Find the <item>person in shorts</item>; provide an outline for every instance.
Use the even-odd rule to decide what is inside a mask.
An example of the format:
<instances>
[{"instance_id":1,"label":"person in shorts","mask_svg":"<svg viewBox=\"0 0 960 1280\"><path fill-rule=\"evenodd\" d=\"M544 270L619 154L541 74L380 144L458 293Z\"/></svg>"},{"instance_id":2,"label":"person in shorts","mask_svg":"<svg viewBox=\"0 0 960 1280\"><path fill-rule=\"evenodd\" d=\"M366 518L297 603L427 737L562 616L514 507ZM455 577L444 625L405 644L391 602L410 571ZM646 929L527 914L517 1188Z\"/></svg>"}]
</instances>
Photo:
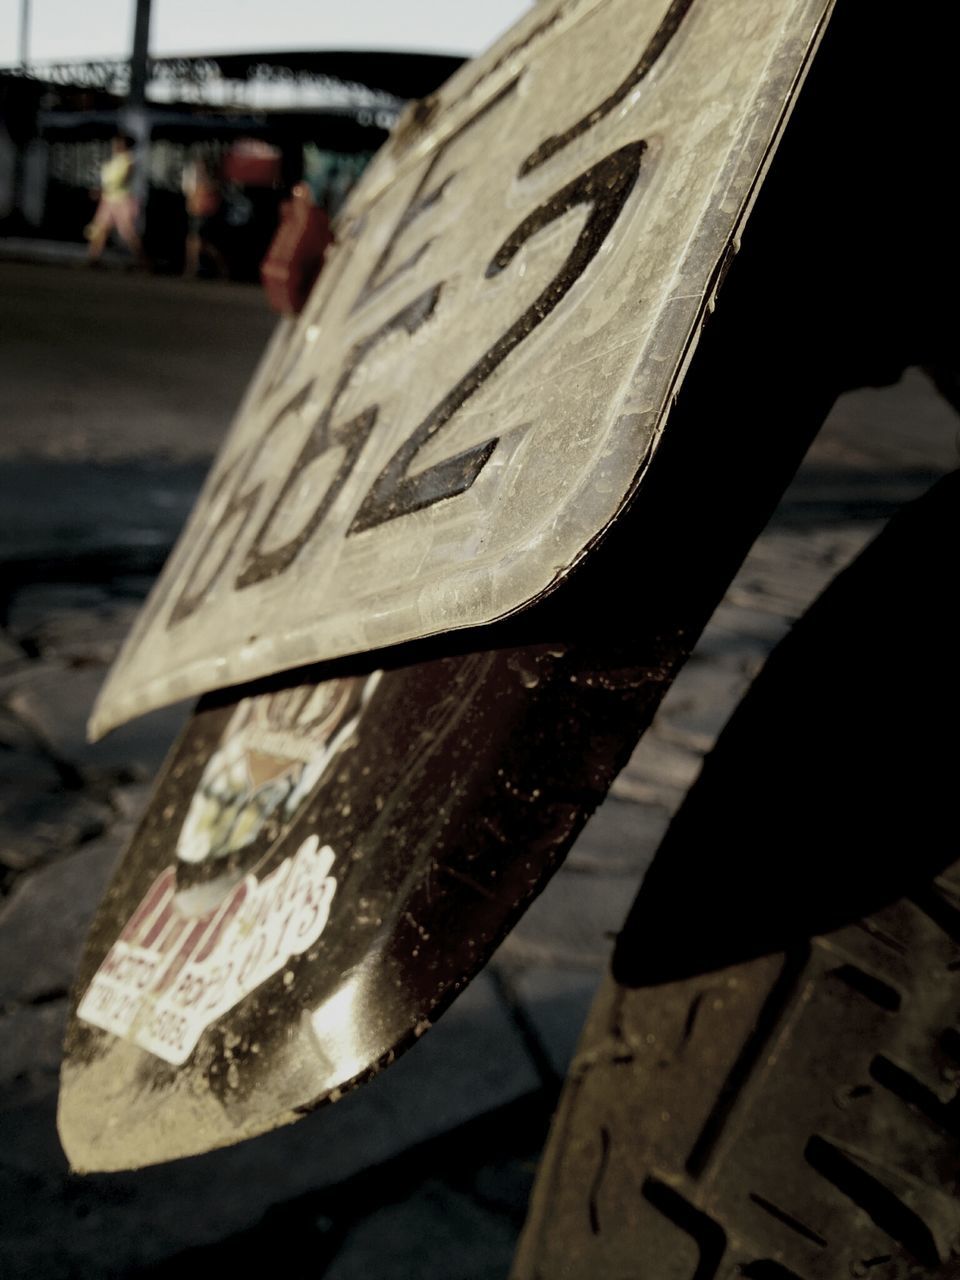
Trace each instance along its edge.
<instances>
[{"instance_id":1,"label":"person in shorts","mask_svg":"<svg viewBox=\"0 0 960 1280\"><path fill-rule=\"evenodd\" d=\"M93 220L86 229L89 245L87 260L91 266L99 261L111 233L115 231L140 264L144 263L143 245L137 230L138 201L133 193L134 156L129 138L119 134L112 140L110 157L100 166L100 188L98 205Z\"/></svg>"}]
</instances>

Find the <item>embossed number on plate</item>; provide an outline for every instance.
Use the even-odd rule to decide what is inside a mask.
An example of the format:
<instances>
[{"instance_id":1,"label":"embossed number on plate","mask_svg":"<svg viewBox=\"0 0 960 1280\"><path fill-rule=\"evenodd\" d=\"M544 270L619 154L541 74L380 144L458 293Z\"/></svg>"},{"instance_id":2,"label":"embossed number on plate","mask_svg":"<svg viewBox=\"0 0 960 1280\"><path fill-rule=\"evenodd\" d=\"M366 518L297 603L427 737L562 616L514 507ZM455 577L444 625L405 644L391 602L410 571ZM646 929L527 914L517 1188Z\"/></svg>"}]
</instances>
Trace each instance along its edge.
<instances>
[{"instance_id":1,"label":"embossed number on plate","mask_svg":"<svg viewBox=\"0 0 960 1280\"><path fill-rule=\"evenodd\" d=\"M306 663L494 620L533 602L554 584L620 511L643 475L711 297L719 263L736 237L832 4L824 0L562 0L538 5L497 47L453 76L425 123L412 114L369 169L346 209L336 251L298 324L270 354L231 432L180 544L103 693L92 727L97 732L168 700Z\"/></svg>"}]
</instances>

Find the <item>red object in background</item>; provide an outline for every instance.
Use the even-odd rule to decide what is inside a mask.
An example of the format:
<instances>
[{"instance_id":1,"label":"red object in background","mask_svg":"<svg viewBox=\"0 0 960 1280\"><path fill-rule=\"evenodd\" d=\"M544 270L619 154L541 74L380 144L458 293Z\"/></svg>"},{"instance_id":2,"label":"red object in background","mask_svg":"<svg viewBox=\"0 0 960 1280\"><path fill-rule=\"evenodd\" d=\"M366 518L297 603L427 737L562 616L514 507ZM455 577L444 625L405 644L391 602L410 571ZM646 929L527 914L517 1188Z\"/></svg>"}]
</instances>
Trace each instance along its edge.
<instances>
[{"instance_id":1,"label":"red object in background","mask_svg":"<svg viewBox=\"0 0 960 1280\"><path fill-rule=\"evenodd\" d=\"M248 187L273 187L279 185L281 178L282 156L280 150L258 139L242 138L233 144L222 161L222 176L225 181Z\"/></svg>"},{"instance_id":2,"label":"red object in background","mask_svg":"<svg viewBox=\"0 0 960 1280\"><path fill-rule=\"evenodd\" d=\"M281 220L273 240L260 268L261 279L272 309L283 314L300 314L322 267L326 251L333 239L329 219L325 211L314 204L312 194L306 184L300 183L292 190L291 199L281 204Z\"/></svg>"}]
</instances>

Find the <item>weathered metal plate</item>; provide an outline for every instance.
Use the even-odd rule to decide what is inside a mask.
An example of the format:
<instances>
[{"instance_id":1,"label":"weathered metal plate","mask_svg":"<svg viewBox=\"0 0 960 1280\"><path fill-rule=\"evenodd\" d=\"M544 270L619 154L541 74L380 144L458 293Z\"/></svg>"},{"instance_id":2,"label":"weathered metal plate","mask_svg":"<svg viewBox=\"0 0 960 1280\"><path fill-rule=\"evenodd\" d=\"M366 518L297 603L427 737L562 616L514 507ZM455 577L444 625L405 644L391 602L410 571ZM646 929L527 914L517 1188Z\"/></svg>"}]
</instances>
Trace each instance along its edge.
<instances>
[{"instance_id":1,"label":"weathered metal plate","mask_svg":"<svg viewBox=\"0 0 960 1280\"><path fill-rule=\"evenodd\" d=\"M59 1127L71 1164L84 1171L133 1167L208 1150L277 1127L377 1070L423 1033L475 972L555 867L615 776L681 658L680 641L644 645L646 664L638 663L636 643L540 644L295 686L228 701L214 697L198 711L167 764L150 805L96 917L79 972L62 1073Z\"/></svg>"},{"instance_id":2,"label":"weathered metal plate","mask_svg":"<svg viewBox=\"0 0 960 1280\"><path fill-rule=\"evenodd\" d=\"M529 605L552 587L607 528L641 481L730 252L831 7L825 0L557 0L539 4L506 38L408 116L358 187L339 231L340 245L297 325L275 346L229 437L179 545L102 694L91 725L95 735L162 703L308 663L491 621Z\"/></svg>"}]
</instances>

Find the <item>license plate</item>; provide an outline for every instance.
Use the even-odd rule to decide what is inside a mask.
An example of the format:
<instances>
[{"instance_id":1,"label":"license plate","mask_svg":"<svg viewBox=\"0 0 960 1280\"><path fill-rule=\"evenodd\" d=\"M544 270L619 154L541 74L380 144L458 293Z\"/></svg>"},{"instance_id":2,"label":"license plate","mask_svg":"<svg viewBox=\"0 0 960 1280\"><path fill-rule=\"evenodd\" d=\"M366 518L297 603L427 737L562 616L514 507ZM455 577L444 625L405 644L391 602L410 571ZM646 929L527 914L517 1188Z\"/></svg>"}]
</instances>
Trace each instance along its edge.
<instances>
[{"instance_id":1,"label":"license plate","mask_svg":"<svg viewBox=\"0 0 960 1280\"><path fill-rule=\"evenodd\" d=\"M230 433L177 548L102 693L91 724L95 735L163 703L302 665L495 621L535 603L565 578L641 487L700 331L832 5L824 0L571 0L540 4L486 56L460 70L433 100L413 106L355 191L340 222L337 247L299 321L274 345Z\"/></svg>"}]
</instances>

